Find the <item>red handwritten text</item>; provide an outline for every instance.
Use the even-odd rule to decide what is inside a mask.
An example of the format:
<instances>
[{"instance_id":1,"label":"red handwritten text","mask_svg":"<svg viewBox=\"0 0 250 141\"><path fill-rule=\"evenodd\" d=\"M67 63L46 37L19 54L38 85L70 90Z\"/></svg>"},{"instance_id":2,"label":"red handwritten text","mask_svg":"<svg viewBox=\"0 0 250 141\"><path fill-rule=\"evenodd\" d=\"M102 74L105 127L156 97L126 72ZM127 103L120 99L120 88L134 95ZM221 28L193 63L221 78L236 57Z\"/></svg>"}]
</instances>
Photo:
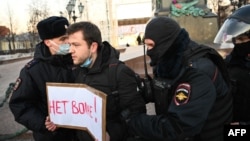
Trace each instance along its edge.
<instances>
[{"instance_id":1,"label":"red handwritten text","mask_svg":"<svg viewBox=\"0 0 250 141\"><path fill-rule=\"evenodd\" d=\"M68 101L64 100L66 101L57 101L51 100L53 101L49 101L49 105L50 113L52 112L54 114L66 114L67 110L66 112L66 103L68 103Z\"/></svg>"},{"instance_id":2,"label":"red handwritten text","mask_svg":"<svg viewBox=\"0 0 250 141\"><path fill-rule=\"evenodd\" d=\"M72 101L72 113L75 114L86 114L90 116L92 119L92 111L93 107L86 102L81 102L77 103L76 101Z\"/></svg>"}]
</instances>

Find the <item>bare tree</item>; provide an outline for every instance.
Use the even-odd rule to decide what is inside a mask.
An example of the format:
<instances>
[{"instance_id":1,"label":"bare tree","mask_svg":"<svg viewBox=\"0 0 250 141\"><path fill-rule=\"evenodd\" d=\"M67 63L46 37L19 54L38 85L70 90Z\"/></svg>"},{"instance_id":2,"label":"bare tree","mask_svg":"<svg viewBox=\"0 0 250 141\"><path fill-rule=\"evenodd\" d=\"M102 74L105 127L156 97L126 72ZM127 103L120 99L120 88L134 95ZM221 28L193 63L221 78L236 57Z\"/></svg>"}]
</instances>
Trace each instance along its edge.
<instances>
[{"instance_id":1,"label":"bare tree","mask_svg":"<svg viewBox=\"0 0 250 141\"><path fill-rule=\"evenodd\" d=\"M6 38L9 43L9 49L10 53L15 53L15 40L16 30L15 26L14 21L13 22L14 17L13 13L9 6L9 4L7 4L8 10L9 23L9 27L10 31Z\"/></svg>"},{"instance_id":2,"label":"bare tree","mask_svg":"<svg viewBox=\"0 0 250 141\"><path fill-rule=\"evenodd\" d=\"M36 26L39 21L45 18L49 15L49 9L46 2L41 0L40 1L34 0L32 0L31 4L29 6L29 11L30 17L27 25L28 25L29 38L30 38L31 45L32 49L36 43L39 42L40 38L39 40L38 32Z\"/></svg>"},{"instance_id":3,"label":"bare tree","mask_svg":"<svg viewBox=\"0 0 250 141\"><path fill-rule=\"evenodd\" d=\"M218 16L218 27L220 28L221 26L224 22L234 11L242 6L250 3L250 0L209 0L210 5L213 10L213 12L217 14Z\"/></svg>"}]
</instances>

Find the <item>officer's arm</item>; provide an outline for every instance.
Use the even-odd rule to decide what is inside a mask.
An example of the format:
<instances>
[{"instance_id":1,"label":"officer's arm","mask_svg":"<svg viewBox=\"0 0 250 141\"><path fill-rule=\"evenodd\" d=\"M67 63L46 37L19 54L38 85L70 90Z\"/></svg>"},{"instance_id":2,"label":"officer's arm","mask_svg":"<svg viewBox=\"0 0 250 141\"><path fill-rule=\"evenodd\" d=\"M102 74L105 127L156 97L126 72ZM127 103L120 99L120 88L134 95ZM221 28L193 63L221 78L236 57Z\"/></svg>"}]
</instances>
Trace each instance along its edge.
<instances>
[{"instance_id":1,"label":"officer's arm","mask_svg":"<svg viewBox=\"0 0 250 141\"><path fill-rule=\"evenodd\" d=\"M139 138L143 138L145 139L158 141L173 140L180 139L184 136L182 136L182 131L181 127L178 124L177 125L175 120L166 116L160 115L151 115L141 114L131 118L132 119L128 122L129 128L129 132L135 136L138 136Z\"/></svg>"},{"instance_id":2,"label":"officer's arm","mask_svg":"<svg viewBox=\"0 0 250 141\"><path fill-rule=\"evenodd\" d=\"M199 75L190 75L191 79L190 84L191 92L188 97L188 101L181 103L177 103L175 99L176 95L175 94L173 98L168 111L168 115L148 115L142 114L131 119L129 123L130 128L135 135L148 139L162 140L171 139L181 139L187 137L192 137L200 132L207 118L209 112L215 100L216 94L215 89L211 81L208 76L201 74Z\"/></svg>"},{"instance_id":3,"label":"officer's arm","mask_svg":"<svg viewBox=\"0 0 250 141\"><path fill-rule=\"evenodd\" d=\"M34 77L33 79L28 72L29 71L25 68L21 70L19 78L18 78L11 98L9 104L10 109L12 112L16 121L21 124L25 126L29 129L35 131L46 130L44 123L45 119L45 118L37 107L36 105L38 101L42 101L39 98L39 94L38 96L39 91L36 86L35 82L33 81Z\"/></svg>"},{"instance_id":4,"label":"officer's arm","mask_svg":"<svg viewBox=\"0 0 250 141\"><path fill-rule=\"evenodd\" d=\"M182 103L178 94L178 86L175 93L175 94L168 110L169 116L175 117L179 122L179 123L183 130L186 136L193 136L199 134L204 125L211 110L213 105L214 105L216 98L216 90L212 81L209 77L209 76L201 72L197 73L193 73L189 74L186 80L185 84L190 86L190 92L187 96L187 101L183 102Z\"/></svg>"},{"instance_id":5,"label":"officer's arm","mask_svg":"<svg viewBox=\"0 0 250 141\"><path fill-rule=\"evenodd\" d=\"M125 66L117 69L121 69L121 71L118 70L117 72L119 72L118 79L118 84L119 102L121 109L126 111L129 110L130 114L145 113L146 113L146 106L142 96L138 91L137 83L135 77L135 73L129 68ZM126 115L129 116L131 115Z\"/></svg>"}]
</instances>

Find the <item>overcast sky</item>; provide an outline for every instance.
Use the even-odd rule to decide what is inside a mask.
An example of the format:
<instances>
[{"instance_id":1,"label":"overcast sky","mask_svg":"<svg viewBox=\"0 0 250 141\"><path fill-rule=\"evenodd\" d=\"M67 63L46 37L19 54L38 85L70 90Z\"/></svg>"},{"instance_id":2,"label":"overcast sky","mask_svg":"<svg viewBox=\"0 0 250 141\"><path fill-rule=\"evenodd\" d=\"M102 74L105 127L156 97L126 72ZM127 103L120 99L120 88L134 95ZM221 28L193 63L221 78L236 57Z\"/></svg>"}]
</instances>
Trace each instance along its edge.
<instances>
[{"instance_id":1,"label":"overcast sky","mask_svg":"<svg viewBox=\"0 0 250 141\"><path fill-rule=\"evenodd\" d=\"M29 5L32 1L33 0L0 0L0 25L3 25L9 27L9 17L8 10L9 8L12 14L13 12L13 17L15 24L18 28L18 30L17 32L22 32L21 29L24 31L27 31L27 24L28 16L27 18L28 13L28 9ZM61 11L65 11L66 10L66 6L69 0L38 0L41 1L46 1L50 10L51 14L60 16L59 12ZM23 27L21 28L18 27Z\"/></svg>"},{"instance_id":2,"label":"overcast sky","mask_svg":"<svg viewBox=\"0 0 250 141\"><path fill-rule=\"evenodd\" d=\"M13 20L15 23L14 27L18 27L16 32L18 33L27 31L27 24L29 13L28 14L29 5L35 1L39 1L37 0L0 0L0 25L3 25L9 27L9 19L8 8L13 15ZM151 1L149 0L144 0L148 2L144 3L141 3L123 4L117 7L117 18L120 19L125 19L143 17L150 17L151 13ZM46 2L48 7L50 11L49 11L51 15L55 15L60 16L60 11L64 11L64 16L68 16L66 9L66 5L68 4L69 0L38 0L42 3Z\"/></svg>"}]
</instances>

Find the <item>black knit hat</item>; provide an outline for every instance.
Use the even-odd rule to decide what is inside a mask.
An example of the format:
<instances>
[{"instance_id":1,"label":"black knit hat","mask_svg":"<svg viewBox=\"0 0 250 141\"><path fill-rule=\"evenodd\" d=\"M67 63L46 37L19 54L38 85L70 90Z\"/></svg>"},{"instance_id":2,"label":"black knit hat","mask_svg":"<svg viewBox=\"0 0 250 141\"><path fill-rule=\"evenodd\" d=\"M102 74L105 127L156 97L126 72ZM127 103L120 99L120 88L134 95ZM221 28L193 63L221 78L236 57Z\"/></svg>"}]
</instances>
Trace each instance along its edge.
<instances>
[{"instance_id":1,"label":"black knit hat","mask_svg":"<svg viewBox=\"0 0 250 141\"><path fill-rule=\"evenodd\" d=\"M37 24L38 33L40 37L42 40L55 38L60 36L65 35L67 27L69 26L69 23L67 19L63 17L53 16L51 17L50 17L41 21Z\"/></svg>"},{"instance_id":2,"label":"black knit hat","mask_svg":"<svg viewBox=\"0 0 250 141\"><path fill-rule=\"evenodd\" d=\"M150 39L154 41L155 43L155 49L159 58L161 58L165 53L172 45L176 39L179 34L181 30L181 28L178 23L174 20L168 17L162 16L158 16L160 17L155 17L150 20L146 26L144 39Z\"/></svg>"}]
</instances>

